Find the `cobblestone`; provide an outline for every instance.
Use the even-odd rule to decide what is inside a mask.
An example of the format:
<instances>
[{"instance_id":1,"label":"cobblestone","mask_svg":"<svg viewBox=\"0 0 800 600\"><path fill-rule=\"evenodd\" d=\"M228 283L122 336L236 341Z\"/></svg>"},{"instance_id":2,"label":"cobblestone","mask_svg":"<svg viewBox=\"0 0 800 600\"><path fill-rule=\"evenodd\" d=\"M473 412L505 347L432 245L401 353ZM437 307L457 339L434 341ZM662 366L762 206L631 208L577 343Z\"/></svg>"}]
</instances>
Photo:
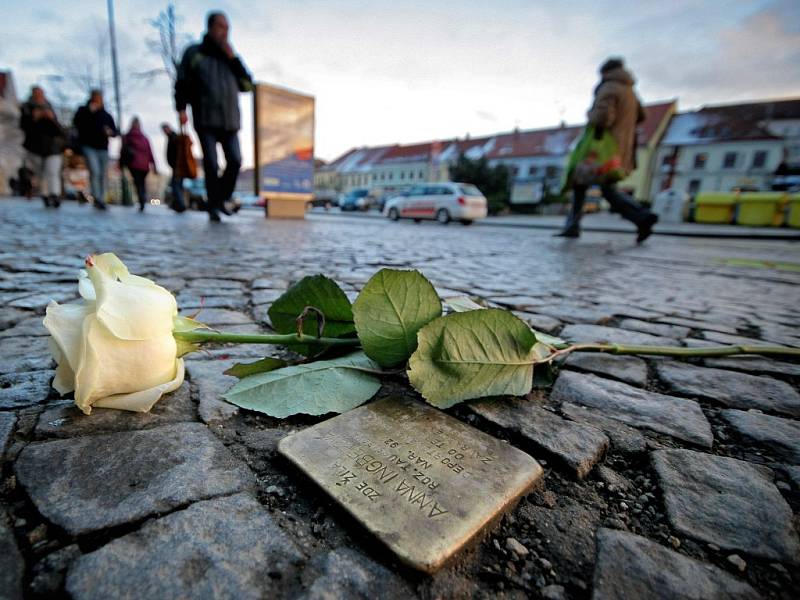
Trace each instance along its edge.
<instances>
[{"instance_id":1,"label":"cobblestone","mask_svg":"<svg viewBox=\"0 0 800 600\"><path fill-rule=\"evenodd\" d=\"M796 302L800 273L778 270L770 265L797 262L797 244L655 237L636 247L629 235L586 234L581 240L566 243L534 230L461 227L314 216L303 222L266 221L255 210L213 226L199 213L174 214L151 206L142 214L114 206L105 214L66 201L57 212L18 200L0 200L0 438L0 509L9 513L0 526L0 589L30 597L226 597L315 598L551 597L558 598L618 597L640 591L660 597L755 597L790 600L800 588L796 557L800 480L796 440L799 363L761 358L720 358L688 363L671 359L573 354L562 366L555 386L512 401L482 401L450 411L458 418L542 456L546 471L542 486L524 498L480 541L433 577L421 579L402 568L275 453L277 441L320 420L307 417L277 420L229 405L221 397L235 380L222 373L232 362L270 355L288 357L286 350L254 346L217 346L187 357L187 382L144 415L97 409L87 418L49 388L53 366L41 320L47 301L77 298L75 276L87 252L115 251L135 273L150 277L176 294L183 312L230 331L261 331L269 325L266 312L272 300L305 274L324 273L339 282L350 299L379 267L420 268L443 296L468 295L513 309L536 329L580 341L693 346L726 343L797 344L800 309ZM379 395L413 393L401 377L387 379ZM762 268L719 266L731 257L765 262ZM508 539L517 540L530 554L509 551Z\"/></svg>"}]
</instances>

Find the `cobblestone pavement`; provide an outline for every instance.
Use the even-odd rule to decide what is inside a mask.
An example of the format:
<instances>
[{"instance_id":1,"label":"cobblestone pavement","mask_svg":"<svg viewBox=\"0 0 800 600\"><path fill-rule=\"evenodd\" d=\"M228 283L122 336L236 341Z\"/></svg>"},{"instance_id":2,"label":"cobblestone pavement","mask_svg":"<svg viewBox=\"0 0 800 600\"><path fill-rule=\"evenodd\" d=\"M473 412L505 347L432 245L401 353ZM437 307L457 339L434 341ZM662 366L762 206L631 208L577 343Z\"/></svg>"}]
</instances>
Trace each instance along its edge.
<instances>
[{"instance_id":1,"label":"cobblestone pavement","mask_svg":"<svg viewBox=\"0 0 800 600\"><path fill-rule=\"evenodd\" d=\"M514 310L536 328L572 339L698 346L742 341L800 345L799 245L790 243L656 238L637 248L629 235L590 234L578 241L557 240L540 231L318 218L300 222L267 222L254 212L213 226L201 215L113 208L104 214L70 203L50 212L37 203L3 199L0 204L0 448L4 458L0 488L0 597L148 598L358 598L526 598L796 598L800 592L798 513L800 504L800 364L757 358L708 359L691 363L635 357L573 356L563 365L553 388L503 402L475 402L450 411L457 417L532 454L545 468L544 484L528 495L481 541L432 578L401 568L317 489L276 456L276 443L285 435L321 420L313 418L273 419L226 404L220 397L233 380L221 373L236 358L259 355L263 348L218 348L187 359L188 380L146 415L98 409L87 419L48 387L54 370L41 320L47 301L76 299L75 274L87 252L115 251L134 272L151 277L175 293L183 310L195 312L204 296L203 321L239 331L265 330L266 308L293 280L320 271L337 279L352 296L379 266L419 267L444 295L468 293ZM379 394L414 394L406 384L388 381Z\"/></svg>"}]
</instances>

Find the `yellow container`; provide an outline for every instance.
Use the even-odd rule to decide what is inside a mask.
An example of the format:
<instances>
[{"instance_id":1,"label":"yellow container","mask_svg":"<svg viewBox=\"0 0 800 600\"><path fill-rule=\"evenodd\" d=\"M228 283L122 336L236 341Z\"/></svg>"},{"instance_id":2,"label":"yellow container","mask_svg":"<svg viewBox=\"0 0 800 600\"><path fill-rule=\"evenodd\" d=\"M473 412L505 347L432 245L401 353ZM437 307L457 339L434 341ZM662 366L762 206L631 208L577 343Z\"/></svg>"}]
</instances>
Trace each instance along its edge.
<instances>
[{"instance_id":1,"label":"yellow container","mask_svg":"<svg viewBox=\"0 0 800 600\"><path fill-rule=\"evenodd\" d=\"M695 213L695 221L699 223L710 223L725 224L733 222L733 218L736 201L736 194L733 192L704 192L697 195Z\"/></svg>"},{"instance_id":2,"label":"yellow container","mask_svg":"<svg viewBox=\"0 0 800 600\"><path fill-rule=\"evenodd\" d=\"M787 224L793 228L800 228L800 194L793 194L788 198L789 206L789 212Z\"/></svg>"},{"instance_id":3,"label":"yellow container","mask_svg":"<svg viewBox=\"0 0 800 600\"><path fill-rule=\"evenodd\" d=\"M740 194L738 203L739 207L737 219L737 224L751 226L780 226L783 221L783 206L787 195L783 192L745 192Z\"/></svg>"}]
</instances>

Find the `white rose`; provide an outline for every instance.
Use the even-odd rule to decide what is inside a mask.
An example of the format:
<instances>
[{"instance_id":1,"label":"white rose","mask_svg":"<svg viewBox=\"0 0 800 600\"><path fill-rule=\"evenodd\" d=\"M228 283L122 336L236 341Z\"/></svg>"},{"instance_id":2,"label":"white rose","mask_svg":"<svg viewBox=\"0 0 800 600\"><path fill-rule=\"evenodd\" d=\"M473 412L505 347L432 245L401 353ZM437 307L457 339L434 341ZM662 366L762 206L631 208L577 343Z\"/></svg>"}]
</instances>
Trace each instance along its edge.
<instances>
[{"instance_id":1,"label":"white rose","mask_svg":"<svg viewBox=\"0 0 800 600\"><path fill-rule=\"evenodd\" d=\"M163 394L177 389L184 380L184 361L177 357L176 341L173 337L173 319L177 314L177 305L174 297L165 289L145 278L131 275L125 265L113 254L107 253L86 258L87 270L80 273L79 288L83 301L78 304L59 304L53 301L48 305L43 323L52 336L50 347L58 364L53 386L61 395L74 391L75 403L85 414L90 414L92 407L114 408L147 413Z\"/></svg>"}]
</instances>

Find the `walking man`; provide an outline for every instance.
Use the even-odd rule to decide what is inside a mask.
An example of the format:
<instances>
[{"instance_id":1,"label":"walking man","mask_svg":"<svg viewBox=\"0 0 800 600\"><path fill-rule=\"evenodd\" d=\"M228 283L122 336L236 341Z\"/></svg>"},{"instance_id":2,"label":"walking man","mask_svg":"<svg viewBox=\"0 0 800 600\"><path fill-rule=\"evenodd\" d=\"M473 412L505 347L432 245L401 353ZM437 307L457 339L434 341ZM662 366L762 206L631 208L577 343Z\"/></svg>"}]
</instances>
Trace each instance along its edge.
<instances>
[{"instance_id":1,"label":"walking man","mask_svg":"<svg viewBox=\"0 0 800 600\"><path fill-rule=\"evenodd\" d=\"M620 155L622 169L627 177L635 168L636 125L645 120L645 113L633 90L634 78L625 67L622 58L610 58L600 68L601 81L594 90L594 102L588 114L588 122L600 131L608 131L616 142ZM637 226L637 243L641 243L650 236L653 226L659 218L626 194L616 189L616 185L612 183L601 185L602 195L617 212ZM556 235L560 237L576 238L580 236L580 223L587 186L575 184L573 188L573 203L564 230Z\"/></svg>"},{"instance_id":2,"label":"walking man","mask_svg":"<svg viewBox=\"0 0 800 600\"><path fill-rule=\"evenodd\" d=\"M73 122L76 128L81 152L86 160L90 175L91 192L95 207L102 210L106 209L105 198L108 181L108 141L110 137L116 137L119 133L113 118L104 108L103 94L101 90L96 89L91 91L87 104L79 108L75 115Z\"/></svg>"},{"instance_id":3,"label":"walking man","mask_svg":"<svg viewBox=\"0 0 800 600\"><path fill-rule=\"evenodd\" d=\"M38 183L40 193L46 206L56 208L60 205L61 185L62 152L66 142L66 135L57 118L41 87L33 86L30 97L21 107L20 126L26 136L23 145L26 151L25 165L34 175Z\"/></svg>"},{"instance_id":4,"label":"walking man","mask_svg":"<svg viewBox=\"0 0 800 600\"><path fill-rule=\"evenodd\" d=\"M253 87L252 79L242 62L235 54L229 42L229 24L226 15L215 10L207 16L207 31L201 43L188 47L181 61L175 86L175 105L182 125L188 121L186 106L191 104L193 121L202 148L209 217L211 221L220 221L219 213L231 215L224 204L232 195L241 165L241 156L238 135L241 123L238 96L239 92L251 91ZM220 177L217 155L217 143L221 146L225 156L226 168Z\"/></svg>"}]
</instances>

